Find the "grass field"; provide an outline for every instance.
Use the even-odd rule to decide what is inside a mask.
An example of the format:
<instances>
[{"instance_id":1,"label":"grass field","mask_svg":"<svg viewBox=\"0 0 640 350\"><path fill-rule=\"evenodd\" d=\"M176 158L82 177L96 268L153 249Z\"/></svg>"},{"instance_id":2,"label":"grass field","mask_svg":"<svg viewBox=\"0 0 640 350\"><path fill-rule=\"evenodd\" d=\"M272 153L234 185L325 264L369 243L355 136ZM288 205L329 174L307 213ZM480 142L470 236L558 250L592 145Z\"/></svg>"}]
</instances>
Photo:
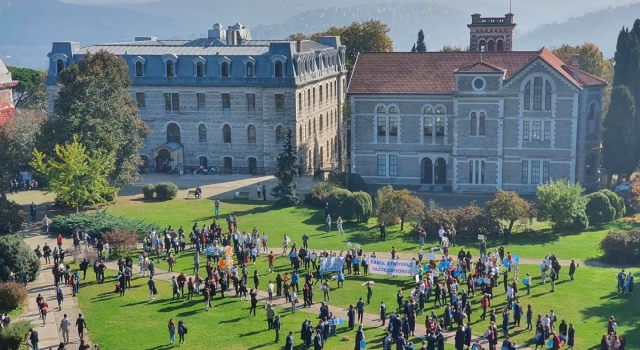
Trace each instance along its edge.
<instances>
[{"instance_id":1,"label":"grass field","mask_svg":"<svg viewBox=\"0 0 640 350\"><path fill-rule=\"evenodd\" d=\"M226 228L225 219L229 214L237 215L239 229L249 232L256 226L260 233L267 232L270 247L280 247L283 234L289 235L294 242L301 244L301 238L305 231L310 235L310 246L317 249L345 250L348 242L362 245L364 250L371 252L390 251L393 245L401 253L416 254L418 249L418 239L408 226L403 233L399 231L399 225L387 228L387 241L379 242L379 230L373 218L367 225L350 222L344 224L345 235L339 237L334 223L332 232L326 234L324 226L324 210L303 206L295 208L274 208L269 202L251 201L230 201L221 203L221 211L218 221ZM536 231L526 231L512 234L507 248L522 257L543 259L546 254L555 252L562 259L577 259L582 260L598 258L601 254L597 245L610 229L629 229L631 224L617 222L605 226L592 228L579 234L566 234L554 232L547 223L535 223L533 227ZM164 228L170 225L175 228L182 226L189 230L195 222L210 225L214 219L213 201L205 199L199 200L176 199L163 202L147 202L122 198L108 208L110 212L128 217L142 219ZM465 239L459 239L458 245L466 249L472 249L472 253L477 257L479 246L475 236ZM489 241L489 248L495 248L504 244L503 238ZM435 245L437 234L429 231L428 242Z\"/></svg>"}]
</instances>

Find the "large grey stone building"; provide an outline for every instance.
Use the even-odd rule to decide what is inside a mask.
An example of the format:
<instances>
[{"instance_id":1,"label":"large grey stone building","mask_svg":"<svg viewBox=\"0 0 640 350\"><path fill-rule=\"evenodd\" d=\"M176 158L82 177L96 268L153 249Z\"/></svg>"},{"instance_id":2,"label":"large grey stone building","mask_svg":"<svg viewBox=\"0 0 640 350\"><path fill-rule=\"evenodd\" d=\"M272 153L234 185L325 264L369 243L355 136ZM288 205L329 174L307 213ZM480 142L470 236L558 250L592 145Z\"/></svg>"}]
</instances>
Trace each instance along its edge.
<instances>
[{"instance_id":1,"label":"large grey stone building","mask_svg":"<svg viewBox=\"0 0 640 350\"><path fill-rule=\"evenodd\" d=\"M348 90L351 106L351 168L369 183L396 184L424 184L427 190L450 189L455 192L493 192L501 189L529 193L533 193L538 185L552 179L566 178L590 188L598 185L601 136L601 114L604 88L608 82L579 70L579 58L575 56L571 65L565 64L545 48L535 51L520 52L511 50L512 40L505 37L503 44L482 47L476 52L376 53L362 53L358 56ZM489 18L482 21L480 15L474 15L471 30L471 43L487 44L487 38L479 37L478 33L506 35L513 32L513 15L509 14L504 18Z\"/></svg>"},{"instance_id":2,"label":"large grey stone building","mask_svg":"<svg viewBox=\"0 0 640 350\"><path fill-rule=\"evenodd\" d=\"M141 116L151 129L153 134L146 138L141 154L150 169L191 170L215 166L225 172L261 174L272 172L276 166L276 158L282 149L286 128L292 128L305 169L310 173L318 169L339 167L343 157L345 130L341 111L344 100L346 83L345 48L338 37L322 37L317 41L252 40L249 27L238 24L225 28L216 23L206 37L193 40L160 40L154 37L136 37L134 41L81 47L77 42L54 42L49 56L50 64L46 81L50 115L54 117L54 105L58 89L58 74L68 66L81 60L89 53L105 50L123 58L127 63L132 81L131 94L137 101Z\"/></svg>"}]
</instances>

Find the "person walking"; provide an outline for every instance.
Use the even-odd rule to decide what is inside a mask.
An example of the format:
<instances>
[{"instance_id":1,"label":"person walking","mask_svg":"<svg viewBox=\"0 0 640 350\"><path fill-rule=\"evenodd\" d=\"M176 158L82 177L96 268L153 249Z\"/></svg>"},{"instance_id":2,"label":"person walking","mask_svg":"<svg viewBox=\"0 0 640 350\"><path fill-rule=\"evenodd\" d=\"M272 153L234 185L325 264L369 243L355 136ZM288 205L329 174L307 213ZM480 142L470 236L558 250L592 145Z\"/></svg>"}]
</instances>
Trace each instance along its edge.
<instances>
[{"instance_id":1,"label":"person walking","mask_svg":"<svg viewBox=\"0 0 640 350\"><path fill-rule=\"evenodd\" d=\"M337 227L339 235L344 235L343 225L343 221L341 217L342 216L338 216L337 222Z\"/></svg>"},{"instance_id":2,"label":"person walking","mask_svg":"<svg viewBox=\"0 0 640 350\"><path fill-rule=\"evenodd\" d=\"M251 304L249 312L249 316L251 316L251 313L253 309L253 314L254 318L256 316L257 302L258 302L257 297L257 289L251 289L249 295L250 293L251 300Z\"/></svg>"},{"instance_id":3,"label":"person walking","mask_svg":"<svg viewBox=\"0 0 640 350\"><path fill-rule=\"evenodd\" d=\"M203 291L203 295L205 306L205 311L207 311L208 313L210 306L211 308L211 293L208 287L205 287Z\"/></svg>"},{"instance_id":4,"label":"person walking","mask_svg":"<svg viewBox=\"0 0 640 350\"><path fill-rule=\"evenodd\" d=\"M220 200L218 199L216 199L214 203L215 215L216 218L218 218L220 211Z\"/></svg>"},{"instance_id":5,"label":"person walking","mask_svg":"<svg viewBox=\"0 0 640 350\"><path fill-rule=\"evenodd\" d=\"M29 338L31 345L32 350L39 350L38 343L39 345L39 337L38 332L32 329L30 329L30 333Z\"/></svg>"},{"instance_id":6,"label":"person walking","mask_svg":"<svg viewBox=\"0 0 640 350\"><path fill-rule=\"evenodd\" d=\"M151 276L150 275L149 280L147 283L149 288L150 298L151 301L155 300L155 295L157 295L157 293L156 284L153 278L153 276Z\"/></svg>"},{"instance_id":7,"label":"person walking","mask_svg":"<svg viewBox=\"0 0 640 350\"><path fill-rule=\"evenodd\" d=\"M182 320L181 319L178 323L178 329L179 341L179 345L183 345L185 342L185 336L188 332L187 326L186 326Z\"/></svg>"},{"instance_id":8,"label":"person walking","mask_svg":"<svg viewBox=\"0 0 640 350\"><path fill-rule=\"evenodd\" d=\"M40 312L43 323L43 325L46 324L46 318L48 313L48 309L49 307L47 302L44 299L40 305Z\"/></svg>"},{"instance_id":9,"label":"person walking","mask_svg":"<svg viewBox=\"0 0 640 350\"><path fill-rule=\"evenodd\" d=\"M270 330L273 328L273 324L275 315L275 310L270 302L265 305L267 321L268 325L268 330Z\"/></svg>"},{"instance_id":10,"label":"person walking","mask_svg":"<svg viewBox=\"0 0 640 350\"><path fill-rule=\"evenodd\" d=\"M273 281L269 281L268 288L267 293L268 291L268 299L270 302L273 301L273 296L274 288L275 288L273 283L271 282Z\"/></svg>"},{"instance_id":11,"label":"person walking","mask_svg":"<svg viewBox=\"0 0 640 350\"><path fill-rule=\"evenodd\" d=\"M169 322L168 323L169 338L170 344L174 344L175 340L175 335L176 327L175 322L173 318L170 318Z\"/></svg>"},{"instance_id":12,"label":"person walking","mask_svg":"<svg viewBox=\"0 0 640 350\"><path fill-rule=\"evenodd\" d=\"M43 225L45 228L45 233L49 234L49 226L51 222L51 221L47 216L47 214L45 214L43 219L42 221Z\"/></svg>"},{"instance_id":13,"label":"person walking","mask_svg":"<svg viewBox=\"0 0 640 350\"><path fill-rule=\"evenodd\" d=\"M266 193L267 188L266 184L263 183L262 188L262 193L263 201L266 201L267 199L267 191Z\"/></svg>"},{"instance_id":14,"label":"person walking","mask_svg":"<svg viewBox=\"0 0 640 350\"><path fill-rule=\"evenodd\" d=\"M87 327L85 319L82 316L82 314L79 314L77 319L76 321L76 325L78 332L79 338L81 341L84 340L84 329L85 329L89 328Z\"/></svg>"},{"instance_id":15,"label":"person walking","mask_svg":"<svg viewBox=\"0 0 640 350\"><path fill-rule=\"evenodd\" d=\"M330 214L327 214L326 218L325 219L325 228L327 233L329 233L331 230L331 226L332 220Z\"/></svg>"},{"instance_id":16,"label":"person walking","mask_svg":"<svg viewBox=\"0 0 640 350\"><path fill-rule=\"evenodd\" d=\"M358 330L356 333L354 350L358 350L362 349L362 345L361 347L362 342L365 342L365 337L362 324L360 325L359 326Z\"/></svg>"},{"instance_id":17,"label":"person walking","mask_svg":"<svg viewBox=\"0 0 640 350\"><path fill-rule=\"evenodd\" d=\"M69 332L71 323L67 317L67 314L64 314L62 319L60 323L59 329L62 333L63 341L65 344L69 344Z\"/></svg>"},{"instance_id":18,"label":"person walking","mask_svg":"<svg viewBox=\"0 0 640 350\"><path fill-rule=\"evenodd\" d=\"M281 325L280 316L276 314L273 320L272 327L275 331L275 343L278 343L279 341Z\"/></svg>"},{"instance_id":19,"label":"person walking","mask_svg":"<svg viewBox=\"0 0 640 350\"><path fill-rule=\"evenodd\" d=\"M61 310L63 306L64 299L64 295L62 290L60 286L59 286L57 287L56 288L56 298L58 305L59 310Z\"/></svg>"},{"instance_id":20,"label":"person walking","mask_svg":"<svg viewBox=\"0 0 640 350\"><path fill-rule=\"evenodd\" d=\"M386 321L386 306L384 302L385 301L381 301L380 312L380 319L382 322L382 326L384 326Z\"/></svg>"},{"instance_id":21,"label":"person walking","mask_svg":"<svg viewBox=\"0 0 640 350\"><path fill-rule=\"evenodd\" d=\"M363 323L363 319L365 304L361 296L359 299L359 300L356 305L357 317L358 323Z\"/></svg>"}]
</instances>

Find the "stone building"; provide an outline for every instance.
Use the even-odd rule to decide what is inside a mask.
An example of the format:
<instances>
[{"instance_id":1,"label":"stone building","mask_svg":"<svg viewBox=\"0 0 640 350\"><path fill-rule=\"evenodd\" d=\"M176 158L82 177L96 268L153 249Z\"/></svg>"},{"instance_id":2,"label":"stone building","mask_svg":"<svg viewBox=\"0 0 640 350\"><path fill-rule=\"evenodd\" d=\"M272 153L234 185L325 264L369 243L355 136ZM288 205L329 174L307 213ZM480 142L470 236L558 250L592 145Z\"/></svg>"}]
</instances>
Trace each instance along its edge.
<instances>
[{"instance_id":1,"label":"stone building","mask_svg":"<svg viewBox=\"0 0 640 350\"><path fill-rule=\"evenodd\" d=\"M505 39L505 50L488 52L362 53L358 56L348 90L351 106L351 167L369 183L392 184L423 184L423 190L465 192L494 192L501 189L532 194L538 185L552 179L566 178L573 182L580 182L586 187L597 187L600 158L602 99L606 81L579 70L579 57L574 57L571 65L567 65L546 49L520 52L510 50L511 41ZM471 30L473 46L475 32L479 29L475 25Z\"/></svg>"},{"instance_id":2,"label":"stone building","mask_svg":"<svg viewBox=\"0 0 640 350\"><path fill-rule=\"evenodd\" d=\"M134 41L104 44L82 47L77 42L54 42L49 56L50 62L47 79L49 113L53 118L53 107L58 89L56 76L68 66L83 59L87 54L105 50L123 58L128 65L132 81L131 94L137 101L141 116L151 129L153 134L146 138L141 154L150 169L194 169L216 167L225 172L263 174L273 171L285 137L285 130L291 127L305 168L309 173L321 168L337 168L343 157L344 131L341 113L346 84L345 49L338 37L323 36L317 41L252 40L250 28L239 24L224 29L222 25L216 23L205 38L190 40L160 40L154 37L136 37Z\"/></svg>"},{"instance_id":3,"label":"stone building","mask_svg":"<svg viewBox=\"0 0 640 350\"><path fill-rule=\"evenodd\" d=\"M4 63L0 59L0 125L14 118L15 114L15 108L13 103L13 99L12 88L18 85L18 81L13 81L11 73L8 70Z\"/></svg>"}]
</instances>

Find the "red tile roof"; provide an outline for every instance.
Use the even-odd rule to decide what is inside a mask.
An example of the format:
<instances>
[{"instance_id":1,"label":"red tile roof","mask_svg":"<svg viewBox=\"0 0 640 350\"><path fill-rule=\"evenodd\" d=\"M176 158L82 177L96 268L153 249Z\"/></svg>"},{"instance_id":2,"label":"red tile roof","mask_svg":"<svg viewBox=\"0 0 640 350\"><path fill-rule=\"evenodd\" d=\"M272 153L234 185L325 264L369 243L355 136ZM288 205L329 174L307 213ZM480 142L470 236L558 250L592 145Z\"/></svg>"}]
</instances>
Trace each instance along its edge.
<instances>
[{"instance_id":1,"label":"red tile roof","mask_svg":"<svg viewBox=\"0 0 640 350\"><path fill-rule=\"evenodd\" d=\"M348 88L348 94L381 94L385 93L452 94L455 90L454 72L465 70L469 72L482 69L480 72L503 70L507 80L526 67L530 62L539 57L552 67L574 85L580 88L584 85L600 85L607 82L582 72L576 81L572 76L571 69L545 48L538 51L490 52L482 52L482 63L479 52L436 52L414 53L407 52L377 53L360 53L357 59Z\"/></svg>"}]
</instances>

